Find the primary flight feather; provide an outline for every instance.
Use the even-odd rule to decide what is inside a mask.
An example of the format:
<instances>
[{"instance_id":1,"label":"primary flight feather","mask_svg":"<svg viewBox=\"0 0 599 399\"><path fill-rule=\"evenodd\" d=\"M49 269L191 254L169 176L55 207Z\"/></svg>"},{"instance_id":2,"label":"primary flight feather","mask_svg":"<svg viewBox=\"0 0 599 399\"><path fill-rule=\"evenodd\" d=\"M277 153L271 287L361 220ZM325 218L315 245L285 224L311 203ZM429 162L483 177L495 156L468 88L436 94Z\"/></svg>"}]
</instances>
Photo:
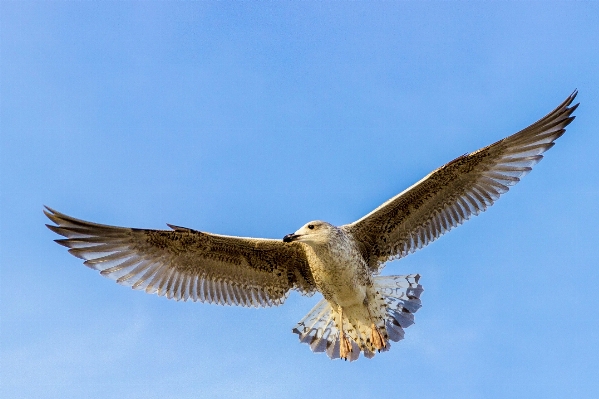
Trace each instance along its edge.
<instances>
[{"instance_id":1,"label":"primary flight feather","mask_svg":"<svg viewBox=\"0 0 599 399\"><path fill-rule=\"evenodd\" d=\"M551 113L525 129L480 150L461 156L432 172L421 180L354 223L337 227L322 221L312 221L280 240L223 236L170 225L171 230L136 229L108 226L76 219L46 207L45 214L54 224L47 227L64 238L55 241L69 248L70 253L84 260L84 264L121 284L174 299L257 307L283 304L291 288L309 296L318 290L324 297L292 330L316 352L326 351L329 357L356 360L361 352L367 357L390 348L390 342L403 339L405 328L413 324L414 314L421 306L419 297L422 291L418 275L392 276L377 276L385 262L408 255L490 206L531 170L573 119L575 92Z\"/></svg>"}]
</instances>

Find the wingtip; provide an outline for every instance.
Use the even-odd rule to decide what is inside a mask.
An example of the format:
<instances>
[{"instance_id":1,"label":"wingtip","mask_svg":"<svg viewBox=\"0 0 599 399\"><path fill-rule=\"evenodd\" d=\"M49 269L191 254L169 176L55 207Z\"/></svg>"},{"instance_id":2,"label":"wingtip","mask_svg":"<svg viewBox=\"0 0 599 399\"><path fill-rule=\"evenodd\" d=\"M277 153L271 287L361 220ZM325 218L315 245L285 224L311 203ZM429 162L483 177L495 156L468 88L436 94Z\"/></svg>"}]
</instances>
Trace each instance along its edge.
<instances>
[{"instance_id":1,"label":"wingtip","mask_svg":"<svg viewBox=\"0 0 599 399\"><path fill-rule=\"evenodd\" d=\"M189 231L190 229L183 227L167 223L165 224L171 229L175 231Z\"/></svg>"},{"instance_id":2,"label":"wingtip","mask_svg":"<svg viewBox=\"0 0 599 399\"><path fill-rule=\"evenodd\" d=\"M43 205L43 209L42 210L45 216L49 217L49 215L53 213L53 210L47 206L45 205Z\"/></svg>"},{"instance_id":3,"label":"wingtip","mask_svg":"<svg viewBox=\"0 0 599 399\"><path fill-rule=\"evenodd\" d=\"M175 225L167 223L166 223L168 227L175 231L182 232L188 232L199 233L199 231L193 229Z\"/></svg>"},{"instance_id":4,"label":"wingtip","mask_svg":"<svg viewBox=\"0 0 599 399\"><path fill-rule=\"evenodd\" d=\"M578 93L578 90L576 89L569 95L568 95L564 101L565 104L569 105L576 97Z\"/></svg>"},{"instance_id":5,"label":"wingtip","mask_svg":"<svg viewBox=\"0 0 599 399\"><path fill-rule=\"evenodd\" d=\"M72 242L68 239L55 239L54 242L56 242L58 244L67 248L72 248L71 244L69 243ZM48 226L47 224L46 226Z\"/></svg>"},{"instance_id":6,"label":"wingtip","mask_svg":"<svg viewBox=\"0 0 599 399\"><path fill-rule=\"evenodd\" d=\"M55 225L45 224L46 227L53 232L64 237L67 237L67 234L57 225Z\"/></svg>"},{"instance_id":7,"label":"wingtip","mask_svg":"<svg viewBox=\"0 0 599 399\"><path fill-rule=\"evenodd\" d=\"M42 206L46 209L43 209L43 211L44 215L57 225L61 225L60 224L58 220L62 215L61 213L45 205Z\"/></svg>"},{"instance_id":8,"label":"wingtip","mask_svg":"<svg viewBox=\"0 0 599 399\"><path fill-rule=\"evenodd\" d=\"M43 211L45 214L49 213L54 214L58 213L57 211L50 207L46 205L43 205L44 208Z\"/></svg>"},{"instance_id":9,"label":"wingtip","mask_svg":"<svg viewBox=\"0 0 599 399\"><path fill-rule=\"evenodd\" d=\"M580 104L581 103L576 103L576 104L570 107L570 109L571 113L575 111L578 107ZM572 116L573 119L576 116Z\"/></svg>"},{"instance_id":10,"label":"wingtip","mask_svg":"<svg viewBox=\"0 0 599 399\"><path fill-rule=\"evenodd\" d=\"M565 105L567 108L568 106L570 110L573 111L577 108L580 103L576 103L576 104L571 106L572 103L577 96L578 94L578 89L574 89L574 90L568 97L565 101Z\"/></svg>"}]
</instances>

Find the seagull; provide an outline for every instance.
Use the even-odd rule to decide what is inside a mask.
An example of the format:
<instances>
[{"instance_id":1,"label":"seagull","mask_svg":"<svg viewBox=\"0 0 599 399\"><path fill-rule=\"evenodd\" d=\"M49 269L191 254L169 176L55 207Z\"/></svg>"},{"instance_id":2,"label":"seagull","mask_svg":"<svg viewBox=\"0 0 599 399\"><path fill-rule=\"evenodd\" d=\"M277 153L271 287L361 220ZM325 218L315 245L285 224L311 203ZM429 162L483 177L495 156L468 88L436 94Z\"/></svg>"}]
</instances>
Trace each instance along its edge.
<instances>
[{"instance_id":1,"label":"seagull","mask_svg":"<svg viewBox=\"0 0 599 399\"><path fill-rule=\"evenodd\" d=\"M377 352L390 350L390 341L396 342L404 338L404 329L414 323L414 314L421 306L420 296L423 291L418 274L387 276L379 275L386 262L404 257L425 246L453 228L484 211L513 186L541 160L544 152L551 148L574 118L573 113L579 104L571 105L577 94L575 90L561 105L537 122L510 136L481 149L461 156L435 170L413 185L353 223L337 226L319 220L311 221L281 240L220 235L168 224L170 230L126 228L93 223L71 217L47 207L43 212L53 223L45 226L65 238L55 240L73 255L84 260L84 264L123 285L176 300L256 307L281 305L292 289L309 296L319 291L324 298L292 329L303 343L307 343L313 352L326 352L331 359L357 360L361 352L369 359Z\"/></svg>"}]
</instances>

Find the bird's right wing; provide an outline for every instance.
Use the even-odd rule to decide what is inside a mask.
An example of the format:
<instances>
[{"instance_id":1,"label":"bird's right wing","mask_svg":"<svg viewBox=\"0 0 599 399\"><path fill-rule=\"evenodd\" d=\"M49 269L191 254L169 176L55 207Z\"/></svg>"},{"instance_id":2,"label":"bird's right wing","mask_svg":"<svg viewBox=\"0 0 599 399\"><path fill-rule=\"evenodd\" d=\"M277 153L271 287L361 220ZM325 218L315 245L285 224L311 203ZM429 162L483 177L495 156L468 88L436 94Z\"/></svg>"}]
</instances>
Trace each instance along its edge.
<instances>
[{"instance_id":1,"label":"bird's right wing","mask_svg":"<svg viewBox=\"0 0 599 399\"><path fill-rule=\"evenodd\" d=\"M375 272L384 261L394 258L401 258L428 244L446 232L483 211L525 175L543 158L542 154L554 145L554 141L565 132L565 127L575 118L571 115L578 105L570 106L577 95L576 91L551 113L530 126L489 146L459 157L431 173L415 184L354 223L342 227L361 243L363 255Z\"/></svg>"},{"instance_id":2,"label":"bird's right wing","mask_svg":"<svg viewBox=\"0 0 599 399\"><path fill-rule=\"evenodd\" d=\"M55 241L69 248L71 254L85 260L84 264L121 284L178 300L188 300L224 304L260 307L281 304L286 298L290 289L296 289L305 294L312 294L316 287L302 245L298 243L284 243L280 240L246 238L211 234L180 227L170 226L173 230L134 229L97 224L76 219L48 208L43 213L56 224L46 226L64 238Z\"/></svg>"}]
</instances>

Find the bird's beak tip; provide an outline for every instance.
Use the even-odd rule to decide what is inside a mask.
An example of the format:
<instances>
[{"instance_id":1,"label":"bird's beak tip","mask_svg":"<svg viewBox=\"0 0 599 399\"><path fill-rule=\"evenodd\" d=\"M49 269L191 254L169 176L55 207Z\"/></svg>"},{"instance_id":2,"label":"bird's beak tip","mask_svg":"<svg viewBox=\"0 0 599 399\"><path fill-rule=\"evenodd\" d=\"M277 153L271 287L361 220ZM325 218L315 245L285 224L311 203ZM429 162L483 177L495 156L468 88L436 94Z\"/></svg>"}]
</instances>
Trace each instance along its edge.
<instances>
[{"instance_id":1,"label":"bird's beak tip","mask_svg":"<svg viewBox=\"0 0 599 399\"><path fill-rule=\"evenodd\" d=\"M292 242L297 236L293 234L288 234L284 236L283 241L283 242L288 243Z\"/></svg>"}]
</instances>

